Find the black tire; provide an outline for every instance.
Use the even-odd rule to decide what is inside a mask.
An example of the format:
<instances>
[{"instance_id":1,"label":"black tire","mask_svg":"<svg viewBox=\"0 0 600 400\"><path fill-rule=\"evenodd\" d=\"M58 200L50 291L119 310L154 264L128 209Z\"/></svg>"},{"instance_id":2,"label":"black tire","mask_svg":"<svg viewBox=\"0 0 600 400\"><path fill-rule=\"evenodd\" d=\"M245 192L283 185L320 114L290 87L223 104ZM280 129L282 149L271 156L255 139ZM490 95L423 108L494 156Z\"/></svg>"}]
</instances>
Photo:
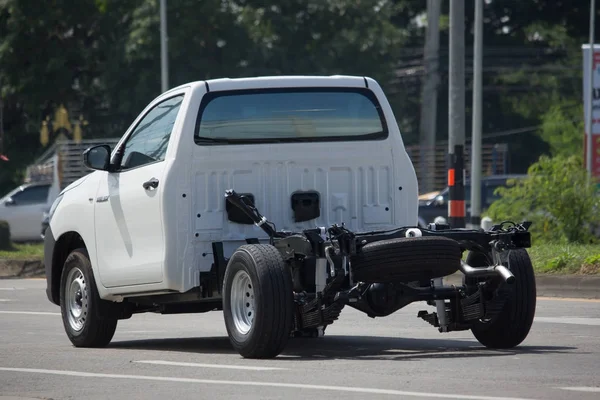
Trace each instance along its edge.
<instances>
[{"instance_id":1,"label":"black tire","mask_svg":"<svg viewBox=\"0 0 600 400\"><path fill-rule=\"evenodd\" d=\"M516 278L512 285L504 285L498 292L498 296L506 297L499 313L488 321L480 321L472 329L475 338L483 345L489 348L502 349L514 348L524 341L528 335L534 319L536 307L536 285L534 271L530 258L526 249L510 250L509 261L507 266ZM467 262L472 266L480 266L485 265L485 257L476 253L467 257Z\"/></svg>"},{"instance_id":2,"label":"black tire","mask_svg":"<svg viewBox=\"0 0 600 400\"><path fill-rule=\"evenodd\" d=\"M421 237L401 238L377 241L366 245L362 248L361 252L352 258L352 268L354 280L370 283L405 282L424 280L450 275L459 270L462 252L459 243L452 239L441 237L425 236Z\"/></svg>"},{"instance_id":3,"label":"black tire","mask_svg":"<svg viewBox=\"0 0 600 400\"><path fill-rule=\"evenodd\" d=\"M236 250L229 261L225 272L223 284L223 309L225 324L231 344L238 353L245 358L274 358L285 348L292 331L294 314L293 287L291 273L275 246L261 244L242 245ZM253 303L243 301L239 304L239 295L254 301ZM245 320L245 314L253 317L249 322ZM236 320L243 328L237 327Z\"/></svg>"},{"instance_id":4,"label":"black tire","mask_svg":"<svg viewBox=\"0 0 600 400\"><path fill-rule=\"evenodd\" d=\"M117 318L103 315L101 308L108 303L99 297L88 253L84 247L71 252L65 262L61 276L60 295L60 303L63 325L69 339L75 347L104 347L109 344L113 337L117 326ZM73 307L69 305L71 299L80 297L82 319L75 318L71 319L70 316L74 317ZM79 287L81 296L72 297L70 293L76 293L75 287ZM78 320L81 322L81 329L76 322L69 322ZM80 279L75 279L75 273Z\"/></svg>"}]
</instances>

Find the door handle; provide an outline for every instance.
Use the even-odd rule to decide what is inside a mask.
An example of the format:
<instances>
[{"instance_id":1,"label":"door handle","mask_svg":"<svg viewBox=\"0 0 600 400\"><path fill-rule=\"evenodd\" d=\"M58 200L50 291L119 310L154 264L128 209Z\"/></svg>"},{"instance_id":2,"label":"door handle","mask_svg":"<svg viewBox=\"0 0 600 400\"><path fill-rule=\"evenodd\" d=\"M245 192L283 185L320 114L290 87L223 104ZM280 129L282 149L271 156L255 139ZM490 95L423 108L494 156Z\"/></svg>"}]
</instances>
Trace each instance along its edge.
<instances>
[{"instance_id":1,"label":"door handle","mask_svg":"<svg viewBox=\"0 0 600 400\"><path fill-rule=\"evenodd\" d=\"M159 181L159 180L155 178L151 178L151 179L143 183L143 188L146 190L152 190L158 187Z\"/></svg>"}]
</instances>

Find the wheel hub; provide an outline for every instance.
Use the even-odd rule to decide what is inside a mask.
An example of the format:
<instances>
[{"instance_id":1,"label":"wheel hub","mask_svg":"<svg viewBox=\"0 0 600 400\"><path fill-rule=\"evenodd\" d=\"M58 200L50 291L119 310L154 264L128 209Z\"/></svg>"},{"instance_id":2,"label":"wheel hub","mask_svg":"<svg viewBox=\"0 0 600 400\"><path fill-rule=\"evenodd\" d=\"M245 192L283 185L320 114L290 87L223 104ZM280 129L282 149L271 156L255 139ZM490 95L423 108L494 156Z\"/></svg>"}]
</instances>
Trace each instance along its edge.
<instances>
[{"instance_id":1,"label":"wheel hub","mask_svg":"<svg viewBox=\"0 0 600 400\"><path fill-rule=\"evenodd\" d=\"M255 314L255 303L253 285L249 275L243 270L237 272L233 279L230 299L231 303L231 311L234 324L237 330L242 334L247 334L250 330L252 326Z\"/></svg>"},{"instance_id":2,"label":"wheel hub","mask_svg":"<svg viewBox=\"0 0 600 400\"><path fill-rule=\"evenodd\" d=\"M87 287L84 275L79 268L73 268L69 273L67 279L67 289L65 298L67 309L67 317L70 327L75 331L79 331L83 328L87 318L88 308L88 302Z\"/></svg>"}]
</instances>

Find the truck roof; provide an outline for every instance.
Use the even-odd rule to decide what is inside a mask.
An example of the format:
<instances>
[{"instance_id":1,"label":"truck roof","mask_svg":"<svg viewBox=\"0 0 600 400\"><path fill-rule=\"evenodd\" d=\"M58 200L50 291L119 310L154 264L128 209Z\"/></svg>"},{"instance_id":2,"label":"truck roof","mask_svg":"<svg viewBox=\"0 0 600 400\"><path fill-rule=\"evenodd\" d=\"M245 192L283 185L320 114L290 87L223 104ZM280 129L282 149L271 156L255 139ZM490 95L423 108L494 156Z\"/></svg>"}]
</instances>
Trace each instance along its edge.
<instances>
[{"instance_id":1,"label":"truck roof","mask_svg":"<svg viewBox=\"0 0 600 400\"><path fill-rule=\"evenodd\" d=\"M183 87L192 86L205 85L209 91L237 90L265 88L300 87L322 86L333 87L344 87L365 88L369 86L369 81L374 82L371 78L360 76L338 75L323 76L311 75L285 75L283 76L267 76L232 78L221 78L189 82L179 86L170 90L176 90Z\"/></svg>"}]
</instances>

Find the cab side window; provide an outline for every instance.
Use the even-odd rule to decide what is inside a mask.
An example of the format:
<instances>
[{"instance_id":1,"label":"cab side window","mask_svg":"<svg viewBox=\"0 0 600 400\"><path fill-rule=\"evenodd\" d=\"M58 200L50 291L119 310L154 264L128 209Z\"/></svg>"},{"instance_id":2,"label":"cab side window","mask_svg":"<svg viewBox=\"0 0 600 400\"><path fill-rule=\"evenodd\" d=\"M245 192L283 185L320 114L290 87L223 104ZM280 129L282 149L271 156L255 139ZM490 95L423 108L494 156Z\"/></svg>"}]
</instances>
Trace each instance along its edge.
<instances>
[{"instance_id":1,"label":"cab side window","mask_svg":"<svg viewBox=\"0 0 600 400\"><path fill-rule=\"evenodd\" d=\"M158 104L147 113L140 121L125 143L125 147L120 169L125 170L164 160L173 126L175 122L184 96L179 94Z\"/></svg>"},{"instance_id":2,"label":"cab side window","mask_svg":"<svg viewBox=\"0 0 600 400\"><path fill-rule=\"evenodd\" d=\"M48 196L50 185L40 185L38 186L32 186L28 187L10 197L14 200L16 206L42 204L46 203Z\"/></svg>"}]
</instances>

